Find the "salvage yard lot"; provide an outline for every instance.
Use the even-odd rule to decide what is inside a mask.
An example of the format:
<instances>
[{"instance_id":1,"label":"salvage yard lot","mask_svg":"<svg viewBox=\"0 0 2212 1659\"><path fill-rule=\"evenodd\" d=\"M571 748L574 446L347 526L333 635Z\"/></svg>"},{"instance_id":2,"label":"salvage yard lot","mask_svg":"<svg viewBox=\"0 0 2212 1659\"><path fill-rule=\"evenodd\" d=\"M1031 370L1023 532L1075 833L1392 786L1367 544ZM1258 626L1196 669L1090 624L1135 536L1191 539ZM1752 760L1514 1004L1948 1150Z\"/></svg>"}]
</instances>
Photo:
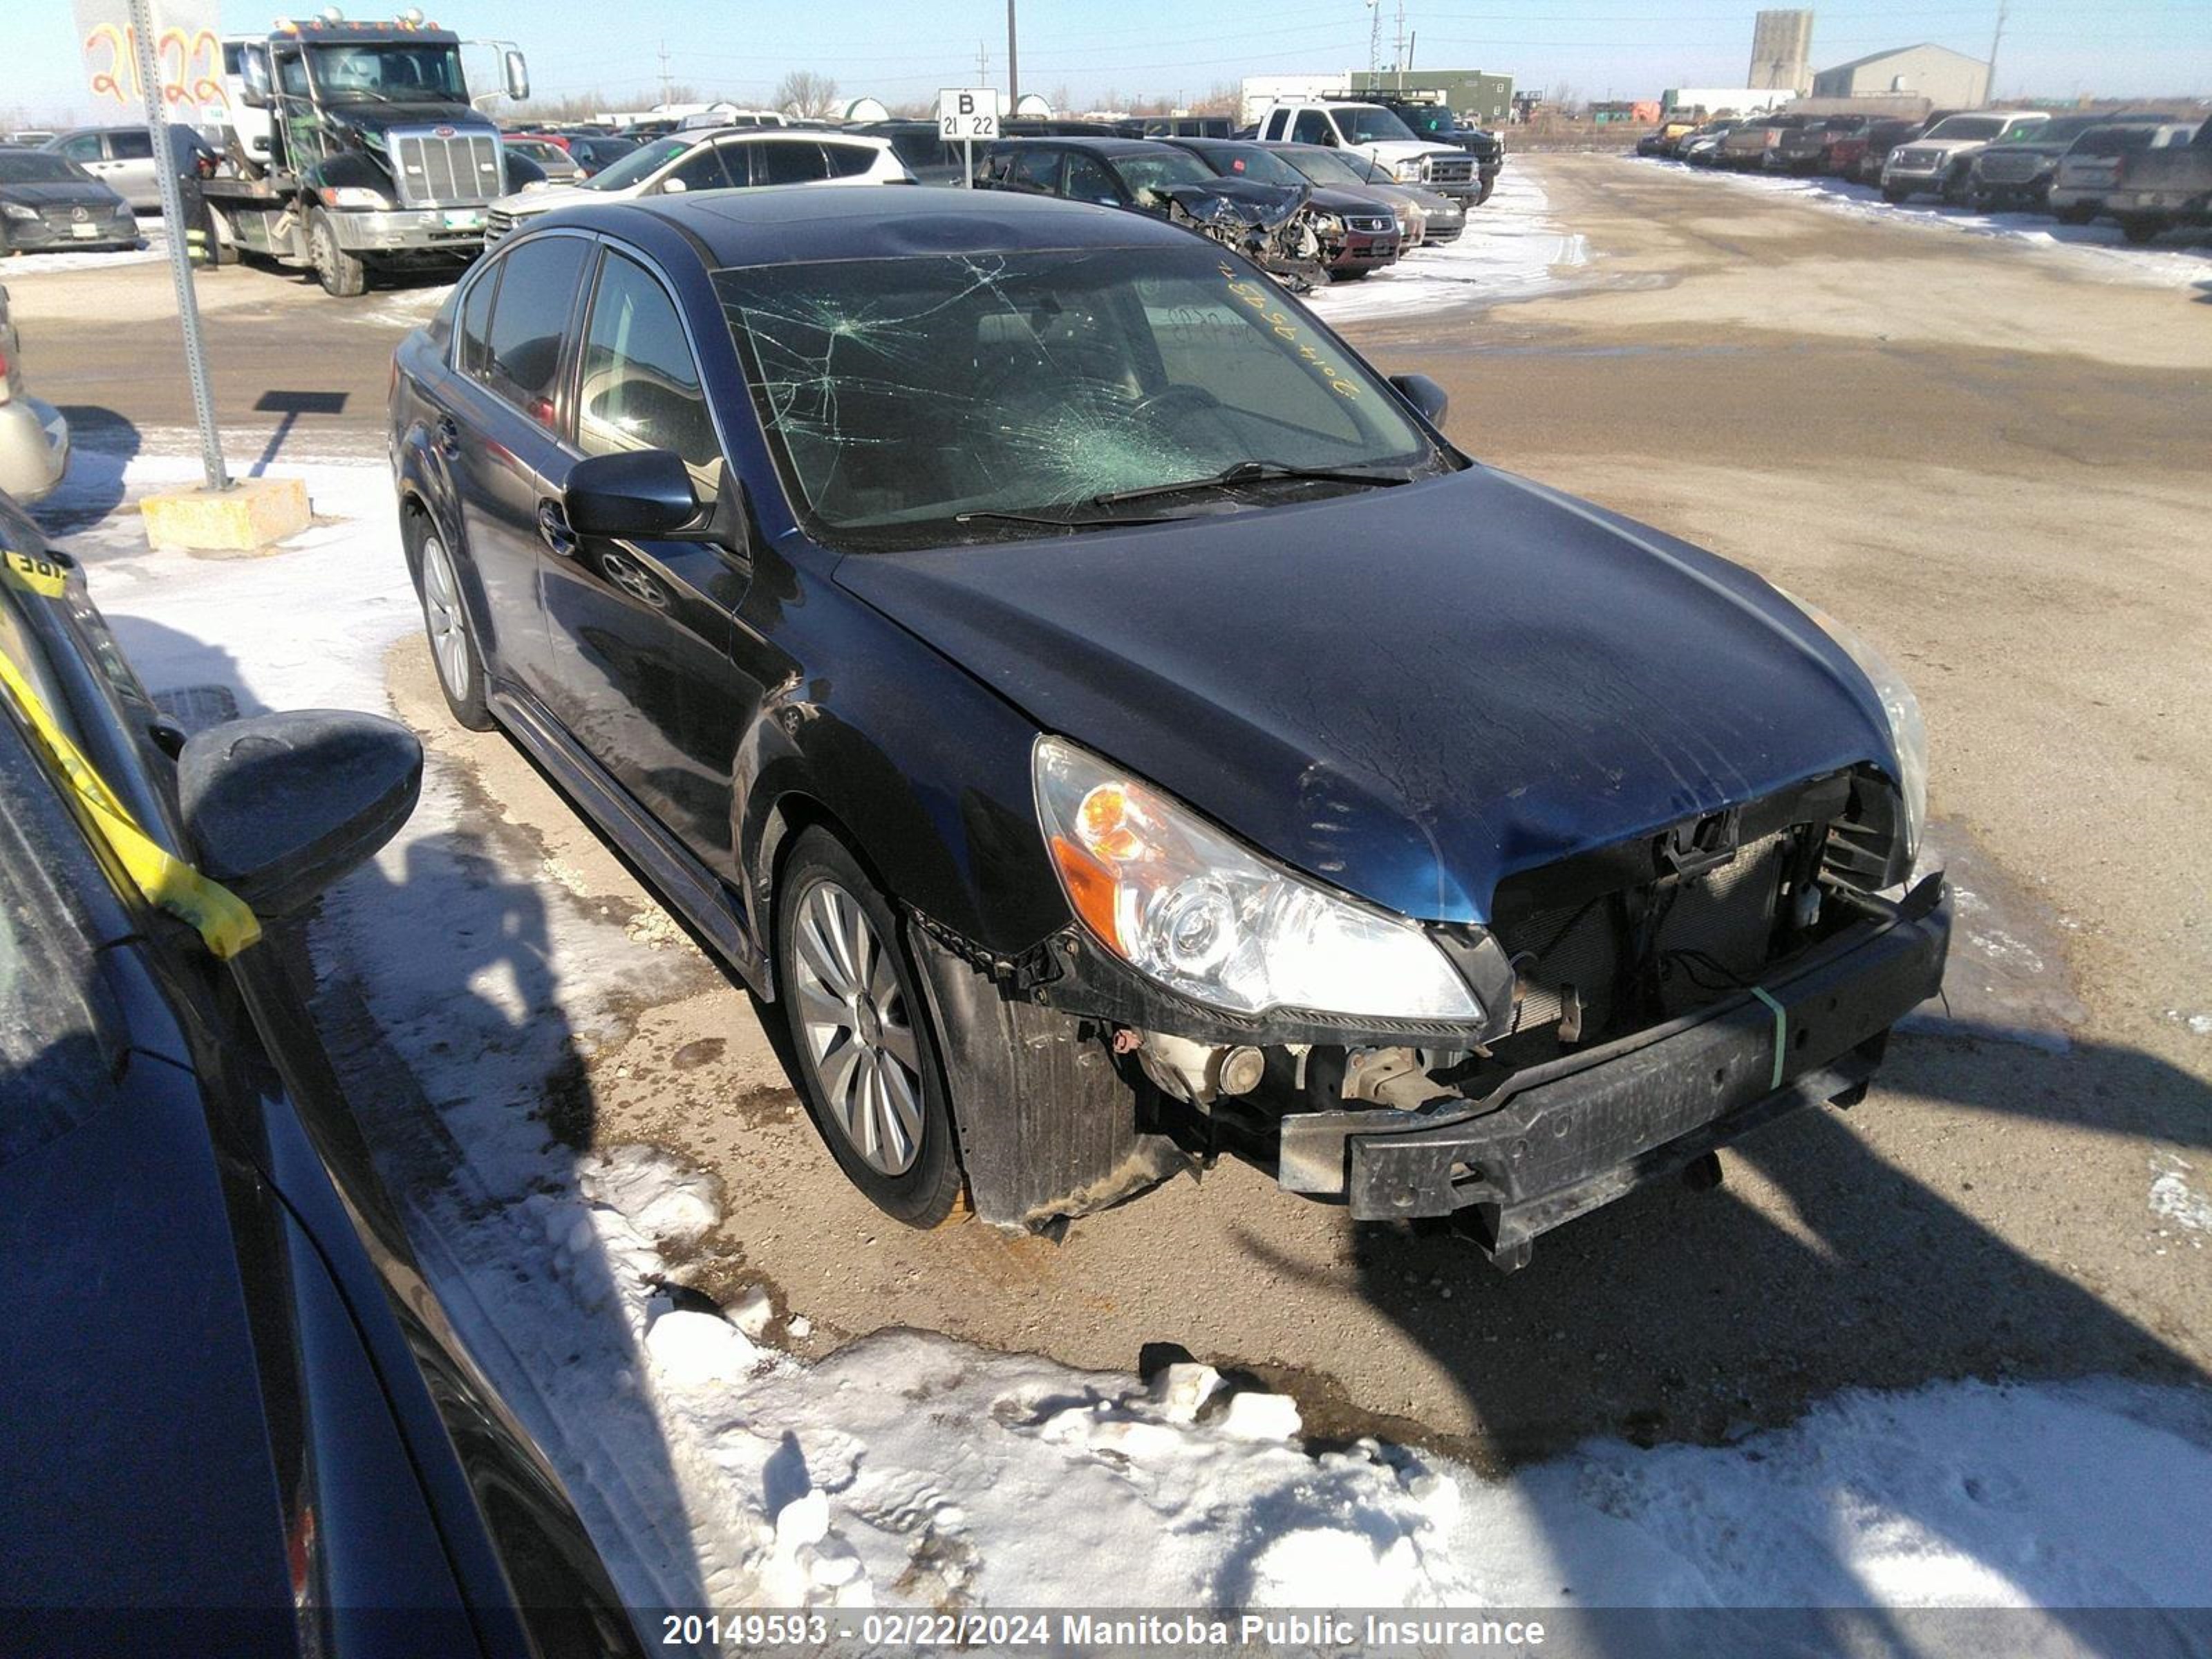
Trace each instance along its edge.
<instances>
[{"instance_id":1,"label":"salvage yard lot","mask_svg":"<svg viewBox=\"0 0 2212 1659\"><path fill-rule=\"evenodd\" d=\"M932 1474L890 1376L985 1416L994 1387L1030 1401L1036 1445L1144 1456L1051 1394L1058 1370L878 1332L898 1328L1118 1374L1156 1344L1250 1372L1297 1399L1308 1431L1409 1442L1502 1477L1593 1437L1723 1445L1814 1416L1771 1444L1776 1468L1826 1469L1948 1545L1879 1546L1876 1526L1761 1580L1734 1561L1709 1505L1681 1528L1675 1498L1718 1477L1614 1447L1530 1476L1553 1551L1480 1568L1491 1510L1444 1516L1407 1469L1331 1465L1306 1524L1334 1571L1344 1512L1388 1514L1373 1577L1332 1600L1544 1599L1559 1591L1725 1601L1935 1595L1914 1565L1988 1563L2051 1518L1930 1494L2019 1447L2018 1480L2042 1473L2033 1437L2185 1419L2189 1395L1938 1389L1893 1411L1839 1392L2110 1377L2201 1389L2212 1353L2212 906L2199 873L2212 785L2202 712L2212 704L2210 292L2191 276L2142 279L2077 250L1875 219L1787 190L1577 155L1515 161L1450 267L1474 279L1401 305L1380 277L1344 294L1348 336L1387 371L1431 374L1453 393L1452 436L1472 453L1710 546L1858 626L1914 680L1933 736L1936 836L1962 891L1949 1004L1900 1036L1864 1105L1783 1123L1742 1149L1719 1193L1650 1190L1547 1238L1510 1279L1445 1235L1356 1228L1234 1164L1078 1224L1060 1245L965 1225L904 1233L847 1187L800 1114L749 1004L507 742L451 727L422 647L379 473L307 460L380 454L388 350L438 290L398 289L346 308L262 273L224 272L202 283L233 452L307 471L331 526L261 568L148 556L114 506L183 446L182 387L144 380L159 328L125 326L160 269L9 276L45 395L69 408L88 453L50 512L155 689L228 683L247 707L388 702L433 750L423 811L400 842L328 905L316 939L336 1045L464 1327L627 1556L624 1589L787 1600L857 1582L927 1601L979 1582L1002 1604L1057 1589L975 1483ZM1306 1465L1251 1456L1233 1474L1164 1455L1175 1513L1199 1534L1157 1596L1296 1596L1306 1557L1246 1547L1212 1512L1295 1488ZM647 1275L733 1304L761 1285L775 1312L763 1340L835 1365L860 1417L817 1415L795 1365L667 1318L645 1328ZM764 1526L758 1468L789 1433L833 1489L877 1458L812 1556ZM1607 1510L1644 1540L1609 1577L1545 1577L1593 1522L1584 1484L1654 1483ZM2112 1594L2013 1565L2027 1597ZM1337 608L1358 652L1358 559L1349 549ZM2144 1597L2208 1591L2200 1566L2145 1580ZM1079 1475L1101 1516L1119 1516L1099 1458Z\"/></svg>"}]
</instances>

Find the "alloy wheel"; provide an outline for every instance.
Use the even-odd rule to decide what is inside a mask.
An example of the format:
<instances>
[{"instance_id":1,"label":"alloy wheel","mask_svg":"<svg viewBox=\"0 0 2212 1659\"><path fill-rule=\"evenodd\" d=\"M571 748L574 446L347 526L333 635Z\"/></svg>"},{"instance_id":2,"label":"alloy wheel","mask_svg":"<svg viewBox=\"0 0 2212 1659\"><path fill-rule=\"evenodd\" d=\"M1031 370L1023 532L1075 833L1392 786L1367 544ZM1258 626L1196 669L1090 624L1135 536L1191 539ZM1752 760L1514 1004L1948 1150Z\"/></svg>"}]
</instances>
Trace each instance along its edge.
<instances>
[{"instance_id":1,"label":"alloy wheel","mask_svg":"<svg viewBox=\"0 0 2212 1659\"><path fill-rule=\"evenodd\" d=\"M422 591L426 624L439 674L450 697L458 702L466 702L473 689L470 645L459 584L450 557L435 535L425 538L422 551Z\"/></svg>"},{"instance_id":2,"label":"alloy wheel","mask_svg":"<svg viewBox=\"0 0 2212 1659\"><path fill-rule=\"evenodd\" d=\"M921 1053L908 1007L885 942L878 937L858 900L836 882L819 880L799 898L794 919L795 994L808 1065L836 1128L869 1167L888 1176L904 1174L920 1155L924 1131Z\"/></svg>"}]
</instances>

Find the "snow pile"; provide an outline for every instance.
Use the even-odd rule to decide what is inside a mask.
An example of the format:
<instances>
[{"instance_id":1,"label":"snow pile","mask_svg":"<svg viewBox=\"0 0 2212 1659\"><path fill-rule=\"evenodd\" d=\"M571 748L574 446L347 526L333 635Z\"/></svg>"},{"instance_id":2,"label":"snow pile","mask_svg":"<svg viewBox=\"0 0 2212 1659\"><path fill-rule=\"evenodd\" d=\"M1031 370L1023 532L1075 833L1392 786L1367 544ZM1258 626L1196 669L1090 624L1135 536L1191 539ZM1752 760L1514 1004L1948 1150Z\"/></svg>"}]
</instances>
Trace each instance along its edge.
<instances>
[{"instance_id":1,"label":"snow pile","mask_svg":"<svg viewBox=\"0 0 2212 1659\"><path fill-rule=\"evenodd\" d=\"M9 277L27 277L42 274L112 268L167 258L168 247L166 224L158 211L141 211L137 216L144 246L134 248L58 249L49 252L26 252L15 253L7 261L6 272Z\"/></svg>"},{"instance_id":2,"label":"snow pile","mask_svg":"<svg viewBox=\"0 0 2212 1659\"><path fill-rule=\"evenodd\" d=\"M1879 188L1831 178L1688 168L1653 158L1622 158L1639 167L1663 167L1734 187L1793 197L1853 216L1910 224L1996 239L2074 258L2106 278L2162 287L2191 287L2212 276L2212 265L2202 251L2183 246L2137 246L2128 244L2117 224L2108 220L2080 226L2063 224L2049 216L2023 211L1981 212L1943 204L1927 196L1893 206L1884 200Z\"/></svg>"},{"instance_id":3,"label":"snow pile","mask_svg":"<svg viewBox=\"0 0 2212 1659\"><path fill-rule=\"evenodd\" d=\"M628 1599L639 1607L1365 1604L1397 1606L2195 1605L2212 1596L2212 1403L2201 1393L2106 1382L2056 1386L1933 1384L1909 1395L1839 1396L1791 1425L1716 1448L1598 1443L1502 1479L1376 1439L1309 1446L1296 1401L1197 1362L1168 1367L1148 1382L901 1330L877 1334L811 1364L769 1346L779 1317L766 1291L737 1299L737 1322L680 1280L693 1252L727 1248L714 1182L660 1149L592 1145L586 1069L658 1000L714 981L695 953L657 950L616 914L562 886L535 837L472 793L473 778L434 754L420 811L392 847L326 905L319 953L357 981L375 1039L340 1055L429 1279L480 1363L561 1470ZM151 553L107 527L70 542L93 565L92 587L151 688L228 684L245 709L329 702L381 708L386 651L417 623L381 469L324 465L306 470L322 525L272 558L215 561ZM173 477L177 464L137 463L123 483ZM2200 1201L2177 1166L2172 1204Z\"/></svg>"},{"instance_id":4,"label":"snow pile","mask_svg":"<svg viewBox=\"0 0 2212 1659\"><path fill-rule=\"evenodd\" d=\"M1352 282L1331 285L1308 296L1307 302L1329 324L1395 316L1449 306L1529 299L1565 287L1569 272L1589 262L1585 238L1567 231L1549 216L1549 199L1533 175L1509 161L1488 204L1468 210L1465 233L1452 244L1415 249L1389 267Z\"/></svg>"}]
</instances>

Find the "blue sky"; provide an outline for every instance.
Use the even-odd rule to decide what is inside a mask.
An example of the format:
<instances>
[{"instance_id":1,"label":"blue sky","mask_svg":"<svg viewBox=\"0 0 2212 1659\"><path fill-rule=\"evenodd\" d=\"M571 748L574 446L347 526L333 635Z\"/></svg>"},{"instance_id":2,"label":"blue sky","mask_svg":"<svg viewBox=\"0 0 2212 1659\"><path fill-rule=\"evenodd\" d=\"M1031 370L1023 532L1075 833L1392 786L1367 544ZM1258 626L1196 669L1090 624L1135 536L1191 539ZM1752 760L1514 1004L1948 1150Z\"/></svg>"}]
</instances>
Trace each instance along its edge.
<instances>
[{"instance_id":1,"label":"blue sky","mask_svg":"<svg viewBox=\"0 0 2212 1659\"><path fill-rule=\"evenodd\" d=\"M617 107L657 88L664 41L672 77L714 94L758 102L788 68L830 74L847 94L872 93L891 102L975 81L978 44L988 50L991 83L1005 85L1005 13L1001 0L822 0L809 5L641 0L455 0L426 6L436 21L465 34L514 37L529 53L536 89L553 94L603 91ZM1361 0L1291 0L1239 9L1150 0L1085 4L1072 0L1020 0L1022 87L1048 93L1064 85L1085 106L1111 92L1194 97L1240 76L1365 66L1370 14ZM1415 36L1414 65L1510 71L1522 86L1572 88L1583 97L1653 96L1668 85L1741 85L1756 0L1407 0L1406 26ZM2212 94L2212 0L2012 0L1997 75L1999 93L2037 95ZM1996 21L1997 0L1844 0L1815 8L1814 67L1923 40L1986 56ZM10 0L9 87L0 93L0 119L52 120L82 109L69 0ZM222 0L226 29L265 28L283 0ZM349 15L383 17L402 7L351 0ZM1398 0L1381 0L1387 58Z\"/></svg>"}]
</instances>

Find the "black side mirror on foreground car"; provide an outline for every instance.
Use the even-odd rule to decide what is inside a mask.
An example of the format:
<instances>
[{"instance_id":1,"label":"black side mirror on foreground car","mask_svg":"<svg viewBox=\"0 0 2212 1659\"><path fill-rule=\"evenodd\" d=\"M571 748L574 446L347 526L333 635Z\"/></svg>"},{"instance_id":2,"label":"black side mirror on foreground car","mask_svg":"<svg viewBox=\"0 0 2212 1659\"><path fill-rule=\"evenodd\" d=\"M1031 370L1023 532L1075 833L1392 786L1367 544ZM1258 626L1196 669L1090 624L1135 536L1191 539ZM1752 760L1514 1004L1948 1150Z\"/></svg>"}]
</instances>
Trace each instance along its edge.
<instances>
[{"instance_id":1,"label":"black side mirror on foreground car","mask_svg":"<svg viewBox=\"0 0 2212 1659\"><path fill-rule=\"evenodd\" d=\"M422 763L422 744L405 727L378 716L343 711L305 711L239 720L197 733L186 741L178 758L178 787L184 826L203 873L228 888L263 918L279 918L295 912L376 853L407 820L418 798Z\"/></svg>"},{"instance_id":2,"label":"black side mirror on foreground car","mask_svg":"<svg viewBox=\"0 0 2212 1659\"><path fill-rule=\"evenodd\" d=\"M1401 392L1431 427L1441 431L1449 407L1449 394L1437 382L1425 374L1410 374L1389 377L1389 384Z\"/></svg>"},{"instance_id":3,"label":"black side mirror on foreground car","mask_svg":"<svg viewBox=\"0 0 2212 1659\"><path fill-rule=\"evenodd\" d=\"M590 457L574 465L562 492L568 526L575 534L634 540L667 537L694 523L701 510L689 469L680 456L669 450L654 449Z\"/></svg>"}]
</instances>

